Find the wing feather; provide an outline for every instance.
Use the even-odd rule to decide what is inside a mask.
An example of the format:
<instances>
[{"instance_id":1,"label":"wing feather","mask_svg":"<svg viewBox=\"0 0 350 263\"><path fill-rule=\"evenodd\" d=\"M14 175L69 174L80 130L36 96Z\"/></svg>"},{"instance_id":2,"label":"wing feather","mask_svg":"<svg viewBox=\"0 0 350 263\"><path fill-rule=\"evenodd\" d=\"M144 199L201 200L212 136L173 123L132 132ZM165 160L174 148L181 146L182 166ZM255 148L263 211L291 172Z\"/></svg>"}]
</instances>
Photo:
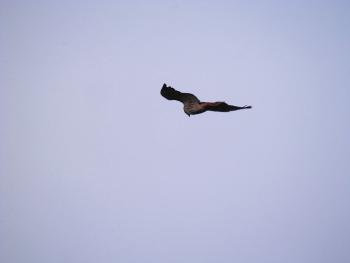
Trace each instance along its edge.
<instances>
[{"instance_id":1,"label":"wing feather","mask_svg":"<svg viewBox=\"0 0 350 263\"><path fill-rule=\"evenodd\" d=\"M200 101L197 97L192 94L188 93L183 93L178 91L171 87L166 85L167 84L163 84L162 88L160 93L161 93L162 96L169 100L175 100L179 101L183 103L189 103L194 102L199 103Z\"/></svg>"},{"instance_id":2,"label":"wing feather","mask_svg":"<svg viewBox=\"0 0 350 263\"><path fill-rule=\"evenodd\" d=\"M233 105L230 105L225 102L216 102L212 103L208 102L210 103L206 103L205 108L210 111L223 112L227 112L244 109L249 109L252 107L250 106L245 106L241 107Z\"/></svg>"}]
</instances>

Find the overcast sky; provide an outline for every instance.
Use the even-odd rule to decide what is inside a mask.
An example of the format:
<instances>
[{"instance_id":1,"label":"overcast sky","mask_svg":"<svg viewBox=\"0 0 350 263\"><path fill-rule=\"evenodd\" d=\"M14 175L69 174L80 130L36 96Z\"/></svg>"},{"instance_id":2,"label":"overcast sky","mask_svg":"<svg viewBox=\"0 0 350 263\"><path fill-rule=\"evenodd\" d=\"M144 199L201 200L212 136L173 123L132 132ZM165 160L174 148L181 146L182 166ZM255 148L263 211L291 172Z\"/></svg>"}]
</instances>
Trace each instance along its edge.
<instances>
[{"instance_id":1,"label":"overcast sky","mask_svg":"<svg viewBox=\"0 0 350 263\"><path fill-rule=\"evenodd\" d=\"M350 1L130 1L30 1L2 0L0 7L0 263L76 263L141 263L227 262L246 263L309 263L350 262L350 103ZM252 105L254 109L227 113L210 112L188 118L179 102L165 100L158 92L164 82L181 91L194 93L203 101L224 101L237 105Z\"/></svg>"}]
</instances>

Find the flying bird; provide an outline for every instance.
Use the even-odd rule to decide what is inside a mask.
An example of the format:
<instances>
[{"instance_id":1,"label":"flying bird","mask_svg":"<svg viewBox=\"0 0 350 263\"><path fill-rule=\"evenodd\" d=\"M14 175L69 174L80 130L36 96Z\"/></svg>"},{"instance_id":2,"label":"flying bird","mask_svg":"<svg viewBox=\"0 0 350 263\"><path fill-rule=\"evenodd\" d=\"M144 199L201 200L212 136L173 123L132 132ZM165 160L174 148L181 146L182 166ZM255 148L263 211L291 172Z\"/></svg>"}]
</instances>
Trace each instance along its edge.
<instances>
[{"instance_id":1,"label":"flying bird","mask_svg":"<svg viewBox=\"0 0 350 263\"><path fill-rule=\"evenodd\" d=\"M190 117L190 115L194 115L209 111L223 112L227 112L244 109L249 109L253 107L246 105L242 107L227 104L226 102L201 102L195 95L188 93L183 93L176 90L170 86L168 86L164 83L160 92L162 96L169 100L176 100L182 102L184 106L183 108L185 113Z\"/></svg>"}]
</instances>

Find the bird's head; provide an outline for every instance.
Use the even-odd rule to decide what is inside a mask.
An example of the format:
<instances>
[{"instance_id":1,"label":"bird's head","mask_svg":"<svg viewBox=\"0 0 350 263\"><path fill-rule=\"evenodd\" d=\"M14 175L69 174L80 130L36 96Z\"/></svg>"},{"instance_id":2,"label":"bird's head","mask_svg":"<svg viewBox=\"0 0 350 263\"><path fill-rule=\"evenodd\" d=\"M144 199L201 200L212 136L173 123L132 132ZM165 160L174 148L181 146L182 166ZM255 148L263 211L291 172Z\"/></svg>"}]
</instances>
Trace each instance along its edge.
<instances>
[{"instance_id":1,"label":"bird's head","mask_svg":"<svg viewBox=\"0 0 350 263\"><path fill-rule=\"evenodd\" d=\"M184 113L189 116L187 117L190 117L190 114L184 110Z\"/></svg>"}]
</instances>

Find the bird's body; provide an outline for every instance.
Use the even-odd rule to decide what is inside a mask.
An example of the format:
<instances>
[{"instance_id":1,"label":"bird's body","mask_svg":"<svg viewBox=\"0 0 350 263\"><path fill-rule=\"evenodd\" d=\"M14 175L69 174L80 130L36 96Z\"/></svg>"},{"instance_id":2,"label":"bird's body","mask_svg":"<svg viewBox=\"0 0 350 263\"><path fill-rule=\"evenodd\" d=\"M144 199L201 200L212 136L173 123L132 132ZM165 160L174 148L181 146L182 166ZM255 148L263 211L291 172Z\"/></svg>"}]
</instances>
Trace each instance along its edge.
<instances>
[{"instance_id":1,"label":"bird's body","mask_svg":"<svg viewBox=\"0 0 350 263\"><path fill-rule=\"evenodd\" d=\"M206 111L204 103L198 102L190 102L188 103L184 103L184 107L183 108L185 113L189 115L193 115L202 113Z\"/></svg>"},{"instance_id":2,"label":"bird's body","mask_svg":"<svg viewBox=\"0 0 350 263\"><path fill-rule=\"evenodd\" d=\"M206 111L226 112L238 110L243 109L248 109L252 106L245 106L241 107L228 104L224 102L202 102L195 96L193 94L180 92L169 86L163 84L161 91L162 96L169 100L176 100L182 102L184 105L183 109L188 116L202 113Z\"/></svg>"}]
</instances>

